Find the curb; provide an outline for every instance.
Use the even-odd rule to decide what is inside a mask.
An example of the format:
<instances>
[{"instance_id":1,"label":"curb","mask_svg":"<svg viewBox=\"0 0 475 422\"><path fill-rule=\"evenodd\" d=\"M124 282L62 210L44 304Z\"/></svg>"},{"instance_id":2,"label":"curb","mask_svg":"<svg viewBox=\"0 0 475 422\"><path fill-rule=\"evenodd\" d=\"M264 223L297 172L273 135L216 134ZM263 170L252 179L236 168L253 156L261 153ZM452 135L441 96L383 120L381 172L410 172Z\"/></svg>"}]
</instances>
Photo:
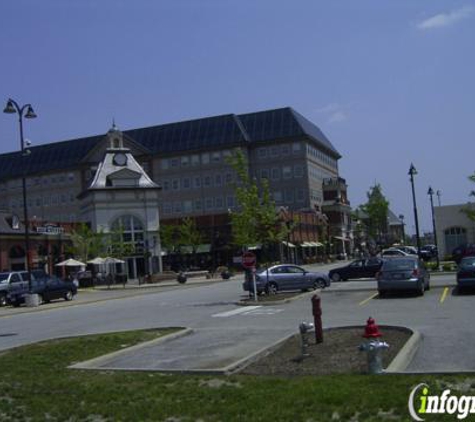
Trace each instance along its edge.
<instances>
[{"instance_id":1,"label":"curb","mask_svg":"<svg viewBox=\"0 0 475 422\"><path fill-rule=\"evenodd\" d=\"M423 338L420 332L414 329L408 328L413 333L404 345L396 356L385 370L386 373L402 373L408 367L422 342Z\"/></svg>"},{"instance_id":2,"label":"curb","mask_svg":"<svg viewBox=\"0 0 475 422\"><path fill-rule=\"evenodd\" d=\"M176 327L181 329L180 331L163 336L157 338L149 341L140 343L136 345L132 346L95 358L68 366L69 369L86 369L99 370L104 369L99 367L99 365L111 359L115 358L133 351L139 350L146 347L175 339L191 334L194 330L190 328ZM106 369L114 369L112 368L103 368Z\"/></svg>"}]
</instances>

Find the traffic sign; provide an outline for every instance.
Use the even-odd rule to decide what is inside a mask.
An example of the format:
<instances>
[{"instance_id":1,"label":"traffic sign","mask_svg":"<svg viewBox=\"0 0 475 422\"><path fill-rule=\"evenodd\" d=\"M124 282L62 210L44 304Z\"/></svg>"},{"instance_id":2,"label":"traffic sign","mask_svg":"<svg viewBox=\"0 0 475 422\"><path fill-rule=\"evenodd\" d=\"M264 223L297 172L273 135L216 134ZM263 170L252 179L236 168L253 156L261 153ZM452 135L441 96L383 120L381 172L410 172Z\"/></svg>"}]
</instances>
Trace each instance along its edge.
<instances>
[{"instance_id":1,"label":"traffic sign","mask_svg":"<svg viewBox=\"0 0 475 422\"><path fill-rule=\"evenodd\" d=\"M249 268L255 267L256 263L256 255L253 253L249 251L245 252L244 252L242 256L242 265L246 268L251 269Z\"/></svg>"}]
</instances>

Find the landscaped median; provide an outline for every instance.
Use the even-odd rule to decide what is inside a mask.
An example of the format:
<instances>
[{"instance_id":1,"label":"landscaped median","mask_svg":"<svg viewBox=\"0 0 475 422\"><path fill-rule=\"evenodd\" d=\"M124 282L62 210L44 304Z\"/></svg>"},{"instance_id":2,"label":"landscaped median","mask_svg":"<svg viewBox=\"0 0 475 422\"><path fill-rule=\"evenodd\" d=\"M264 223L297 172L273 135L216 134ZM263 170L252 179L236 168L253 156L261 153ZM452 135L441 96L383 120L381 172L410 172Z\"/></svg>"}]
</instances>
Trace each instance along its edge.
<instances>
[{"instance_id":1,"label":"landscaped median","mask_svg":"<svg viewBox=\"0 0 475 422\"><path fill-rule=\"evenodd\" d=\"M475 395L475 376L467 375L434 376L430 375L383 375L281 376L277 377L243 375L221 376L174 375L155 372L93 371L67 369L72 364L94 358L168 334L177 330L158 329L100 335L58 340L20 347L0 354L0 421L28 420L33 421L207 421L357 421L410 420L408 412L408 397L413 388L423 382L438 390L450 387L452 394ZM453 416L435 415L438 421L455 420Z\"/></svg>"}]
</instances>

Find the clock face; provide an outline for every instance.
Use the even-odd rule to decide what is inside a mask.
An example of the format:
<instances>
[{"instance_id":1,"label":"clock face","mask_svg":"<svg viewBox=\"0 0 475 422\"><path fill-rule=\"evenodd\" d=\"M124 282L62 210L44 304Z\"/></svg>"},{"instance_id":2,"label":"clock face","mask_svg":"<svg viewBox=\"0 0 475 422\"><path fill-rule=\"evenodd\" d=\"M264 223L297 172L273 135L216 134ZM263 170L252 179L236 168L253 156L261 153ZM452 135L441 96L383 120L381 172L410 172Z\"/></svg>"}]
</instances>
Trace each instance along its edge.
<instances>
[{"instance_id":1,"label":"clock face","mask_svg":"<svg viewBox=\"0 0 475 422\"><path fill-rule=\"evenodd\" d=\"M114 156L113 161L115 165L122 166L126 165L127 161L127 157L126 154L122 153L116 153Z\"/></svg>"}]
</instances>

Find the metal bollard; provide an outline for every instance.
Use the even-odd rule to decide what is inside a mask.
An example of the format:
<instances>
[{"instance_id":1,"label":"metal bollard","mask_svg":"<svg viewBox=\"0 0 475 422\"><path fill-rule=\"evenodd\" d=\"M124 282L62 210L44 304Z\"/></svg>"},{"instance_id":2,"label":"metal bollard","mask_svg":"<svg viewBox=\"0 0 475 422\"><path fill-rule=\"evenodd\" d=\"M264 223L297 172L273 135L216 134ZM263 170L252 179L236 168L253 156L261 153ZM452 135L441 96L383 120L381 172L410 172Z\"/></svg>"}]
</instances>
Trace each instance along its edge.
<instances>
[{"instance_id":1,"label":"metal bollard","mask_svg":"<svg viewBox=\"0 0 475 422\"><path fill-rule=\"evenodd\" d=\"M301 322L299 326L300 335L301 343L301 356L302 360L305 357L309 356L309 353L307 353L307 349L309 344L308 339L308 335L310 331L314 328L314 324L306 322Z\"/></svg>"},{"instance_id":2,"label":"metal bollard","mask_svg":"<svg viewBox=\"0 0 475 422\"><path fill-rule=\"evenodd\" d=\"M323 342L323 336L322 319L321 298L317 295L313 295L311 299L312 303L312 313L314 317L315 337L317 345L318 344Z\"/></svg>"}]
</instances>

